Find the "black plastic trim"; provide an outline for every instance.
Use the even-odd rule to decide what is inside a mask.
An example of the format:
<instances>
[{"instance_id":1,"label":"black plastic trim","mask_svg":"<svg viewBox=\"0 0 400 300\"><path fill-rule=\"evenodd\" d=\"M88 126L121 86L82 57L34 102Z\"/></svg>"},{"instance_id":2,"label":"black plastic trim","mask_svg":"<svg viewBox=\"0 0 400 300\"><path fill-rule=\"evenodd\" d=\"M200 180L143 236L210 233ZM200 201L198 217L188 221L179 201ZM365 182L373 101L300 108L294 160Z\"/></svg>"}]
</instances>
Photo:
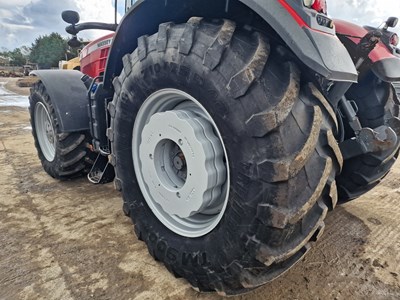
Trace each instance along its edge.
<instances>
[{"instance_id":1,"label":"black plastic trim","mask_svg":"<svg viewBox=\"0 0 400 300\"><path fill-rule=\"evenodd\" d=\"M389 82L395 82L400 81L400 59L395 57L391 58L389 58L383 59L374 63L372 66L372 70L378 78L379 78L384 81Z\"/></svg>"},{"instance_id":2,"label":"black plastic trim","mask_svg":"<svg viewBox=\"0 0 400 300\"><path fill-rule=\"evenodd\" d=\"M76 35L81 31L93 29L111 31L116 31L118 25L117 24L113 24L96 22L85 22L85 23L70 25L65 28L66 32L72 35Z\"/></svg>"}]
</instances>

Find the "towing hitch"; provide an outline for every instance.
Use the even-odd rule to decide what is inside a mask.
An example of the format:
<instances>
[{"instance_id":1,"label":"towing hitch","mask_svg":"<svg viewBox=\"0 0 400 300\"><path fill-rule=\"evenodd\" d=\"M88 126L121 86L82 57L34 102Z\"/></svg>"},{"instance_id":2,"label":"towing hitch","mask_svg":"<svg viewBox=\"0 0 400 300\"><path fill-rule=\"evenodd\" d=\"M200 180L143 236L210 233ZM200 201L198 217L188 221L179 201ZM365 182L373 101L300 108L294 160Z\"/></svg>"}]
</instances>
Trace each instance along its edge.
<instances>
[{"instance_id":1,"label":"towing hitch","mask_svg":"<svg viewBox=\"0 0 400 300\"><path fill-rule=\"evenodd\" d=\"M345 141L339 144L343 157L345 160L364 154L370 153L381 152L393 148L398 141L397 135L393 129L388 126L384 125L374 129L368 128L362 128L358 133L356 137Z\"/></svg>"},{"instance_id":2,"label":"towing hitch","mask_svg":"<svg viewBox=\"0 0 400 300\"><path fill-rule=\"evenodd\" d=\"M393 148L398 142L398 136L400 132L400 119L395 117L387 121L387 125L383 125L374 129L366 127L363 128L357 116L357 111L358 109L355 103L346 99L346 97L342 97L340 104L340 109L341 115L347 119L349 125L354 132L355 137L344 141L339 144L343 157L346 160L363 154L381 152Z\"/></svg>"}]
</instances>

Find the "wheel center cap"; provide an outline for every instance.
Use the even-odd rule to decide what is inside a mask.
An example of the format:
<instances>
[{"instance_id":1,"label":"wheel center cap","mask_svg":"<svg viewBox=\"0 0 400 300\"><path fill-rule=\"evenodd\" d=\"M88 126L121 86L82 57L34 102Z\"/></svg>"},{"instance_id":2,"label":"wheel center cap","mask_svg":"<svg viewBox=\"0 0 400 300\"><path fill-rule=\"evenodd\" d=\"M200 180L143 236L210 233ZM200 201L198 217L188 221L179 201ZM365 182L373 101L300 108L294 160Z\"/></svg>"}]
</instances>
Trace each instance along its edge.
<instances>
[{"instance_id":1,"label":"wheel center cap","mask_svg":"<svg viewBox=\"0 0 400 300\"><path fill-rule=\"evenodd\" d=\"M184 157L183 153L181 154L176 155L173 161L175 168L180 171L181 170L186 167L185 157Z\"/></svg>"},{"instance_id":2,"label":"wheel center cap","mask_svg":"<svg viewBox=\"0 0 400 300\"><path fill-rule=\"evenodd\" d=\"M181 218L187 218L199 213L207 213L211 210L219 209L215 206L221 193L221 187L226 179L226 171L223 161L223 149L219 140L215 135L211 126L206 119L192 112L183 110L175 110L154 114L143 128L139 150L139 155L141 163L141 168L148 190L155 202L159 204L165 212L171 215L175 215Z\"/></svg>"},{"instance_id":3,"label":"wheel center cap","mask_svg":"<svg viewBox=\"0 0 400 300\"><path fill-rule=\"evenodd\" d=\"M46 130L46 134L47 138L50 143L54 143L54 134L53 129L51 123L47 120L45 124Z\"/></svg>"}]
</instances>

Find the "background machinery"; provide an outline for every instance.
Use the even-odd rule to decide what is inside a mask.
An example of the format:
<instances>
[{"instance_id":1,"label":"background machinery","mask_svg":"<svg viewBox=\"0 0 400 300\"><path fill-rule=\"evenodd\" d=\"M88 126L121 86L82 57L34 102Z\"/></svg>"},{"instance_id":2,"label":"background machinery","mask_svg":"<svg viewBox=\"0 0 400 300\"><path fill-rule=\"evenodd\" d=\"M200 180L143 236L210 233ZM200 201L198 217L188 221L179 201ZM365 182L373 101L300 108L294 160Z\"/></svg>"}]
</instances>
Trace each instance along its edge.
<instances>
[{"instance_id":1,"label":"background machinery","mask_svg":"<svg viewBox=\"0 0 400 300\"><path fill-rule=\"evenodd\" d=\"M80 70L80 61L79 57L76 57L67 61L61 60L63 61L59 61L59 69L66 70Z\"/></svg>"}]
</instances>

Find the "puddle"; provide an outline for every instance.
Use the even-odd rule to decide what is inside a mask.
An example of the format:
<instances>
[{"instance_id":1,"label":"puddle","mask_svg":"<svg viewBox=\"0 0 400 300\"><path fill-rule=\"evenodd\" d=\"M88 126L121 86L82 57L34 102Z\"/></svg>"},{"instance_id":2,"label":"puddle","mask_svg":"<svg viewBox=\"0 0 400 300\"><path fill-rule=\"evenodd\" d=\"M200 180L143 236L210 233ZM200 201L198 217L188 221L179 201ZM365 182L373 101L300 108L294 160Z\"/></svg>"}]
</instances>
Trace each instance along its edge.
<instances>
[{"instance_id":1,"label":"puddle","mask_svg":"<svg viewBox=\"0 0 400 300\"><path fill-rule=\"evenodd\" d=\"M6 82L0 82L0 107L11 106L15 106L19 107L28 108L29 107L29 103L28 96L22 96L7 90L5 87Z\"/></svg>"}]
</instances>

